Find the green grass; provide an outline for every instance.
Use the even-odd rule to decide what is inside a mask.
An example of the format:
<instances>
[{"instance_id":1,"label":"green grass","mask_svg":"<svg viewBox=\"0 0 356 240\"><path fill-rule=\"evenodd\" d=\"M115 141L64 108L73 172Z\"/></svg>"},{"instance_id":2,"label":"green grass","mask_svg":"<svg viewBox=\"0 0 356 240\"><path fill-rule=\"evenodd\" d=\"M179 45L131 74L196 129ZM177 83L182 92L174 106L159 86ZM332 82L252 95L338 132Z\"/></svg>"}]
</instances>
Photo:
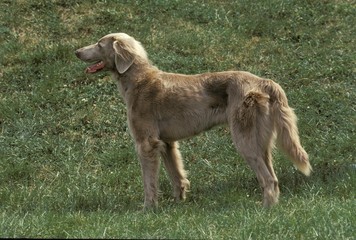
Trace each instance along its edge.
<instances>
[{"instance_id":1,"label":"green grass","mask_svg":"<svg viewBox=\"0 0 356 240\"><path fill-rule=\"evenodd\" d=\"M136 1L66 0L40 1L4 0L0 2L0 182L0 237L111 238L278 239L354 239L356 235L356 187L355 87L356 71L355 39L356 7L352 1L326 0L322 1L294 0L246 1L177 1ZM142 213L143 193L140 168L128 130L124 105L109 74L87 75L83 73L85 65L74 57L74 50L95 41L109 32L126 32L142 42L154 63L162 70L190 74L210 71L243 70L276 80L285 89L291 105L298 115L301 140L309 154L314 171L311 177L306 178L294 169L289 161L277 151L274 156L281 189L280 205L267 210L261 207L261 193L255 175L235 152L227 128L223 126L181 142L181 149L192 186L185 203L177 204L172 201L170 183L163 169L160 175L160 207L155 211Z\"/></svg>"}]
</instances>

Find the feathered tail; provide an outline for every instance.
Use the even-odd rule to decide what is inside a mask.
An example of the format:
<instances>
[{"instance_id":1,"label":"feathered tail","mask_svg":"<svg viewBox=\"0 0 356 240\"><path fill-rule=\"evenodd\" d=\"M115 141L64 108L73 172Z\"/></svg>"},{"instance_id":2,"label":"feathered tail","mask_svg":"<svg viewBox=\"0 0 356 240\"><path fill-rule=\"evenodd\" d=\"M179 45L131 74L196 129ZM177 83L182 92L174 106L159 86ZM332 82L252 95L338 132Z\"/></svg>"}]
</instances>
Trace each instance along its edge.
<instances>
[{"instance_id":1,"label":"feathered tail","mask_svg":"<svg viewBox=\"0 0 356 240\"><path fill-rule=\"evenodd\" d=\"M297 122L297 118L292 108L288 107L288 101L284 91L277 83L270 81L266 87L270 95L272 104L275 126L277 133L277 141L278 145L290 158L294 164L301 172L307 176L309 176L312 169L310 164L308 155L304 149L301 145L298 133Z\"/></svg>"}]
</instances>

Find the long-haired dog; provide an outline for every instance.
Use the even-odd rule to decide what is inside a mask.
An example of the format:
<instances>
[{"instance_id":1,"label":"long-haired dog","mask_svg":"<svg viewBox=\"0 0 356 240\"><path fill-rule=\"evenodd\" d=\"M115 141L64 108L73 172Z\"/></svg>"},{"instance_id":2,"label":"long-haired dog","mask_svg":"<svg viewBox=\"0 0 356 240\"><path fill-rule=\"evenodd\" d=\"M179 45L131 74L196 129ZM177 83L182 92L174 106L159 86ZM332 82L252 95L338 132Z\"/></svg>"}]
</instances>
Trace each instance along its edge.
<instances>
[{"instance_id":1,"label":"long-haired dog","mask_svg":"<svg viewBox=\"0 0 356 240\"><path fill-rule=\"evenodd\" d=\"M179 150L177 141L195 135L220 124L228 124L234 144L239 152L256 174L260 185L263 190L263 205L267 207L278 202L279 192L278 181L272 165L272 149L276 138L279 147L287 154L298 169L306 175L310 175L311 169L307 154L300 143L294 110L289 107L287 98L282 88L272 80L264 79L247 72L233 71L187 75L163 72L151 64L141 43L125 33L115 33L104 36L96 43L76 50L76 56L83 61L94 64L86 68L86 73L94 73L104 69L111 72L113 78L117 83L119 91L127 106L127 115L129 127L136 146L137 153L141 163L145 197L144 207L156 206L158 202L158 192L159 156L161 156L172 183L174 197L178 200L185 199L187 190L190 184L186 175Z\"/></svg>"}]
</instances>

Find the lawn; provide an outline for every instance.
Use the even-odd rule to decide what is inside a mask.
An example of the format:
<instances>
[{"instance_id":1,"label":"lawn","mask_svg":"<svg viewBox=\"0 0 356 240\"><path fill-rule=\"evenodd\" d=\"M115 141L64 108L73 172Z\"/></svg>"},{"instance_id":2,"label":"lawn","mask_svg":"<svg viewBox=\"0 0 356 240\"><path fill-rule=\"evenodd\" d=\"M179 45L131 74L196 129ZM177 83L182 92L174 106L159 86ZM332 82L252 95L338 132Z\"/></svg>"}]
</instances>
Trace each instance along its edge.
<instances>
[{"instance_id":1,"label":"lawn","mask_svg":"<svg viewBox=\"0 0 356 240\"><path fill-rule=\"evenodd\" d=\"M355 107L356 91L356 4L352 1L325 0L321 1L302 0L228 1L208 0L204 1L172 0L133 1L77 0L0 0L0 7L0 199L0 237L81 238L147 238L240 239L356 239L356 111ZM163 168L160 174L160 206L153 211L143 212L143 191L140 167L126 121L126 109L114 83L106 72L90 75L84 74L85 64L74 56L75 49L90 44L110 32L125 32L142 42L154 64L162 70L190 74L229 70L244 70L276 81L285 89L290 103L299 118L298 124L302 143L309 154L314 173L308 178L296 171L289 160L277 150L274 154L275 166L281 189L280 204L270 209L264 209L261 203L262 195L255 176L234 149L227 126L217 127L210 131L180 142L180 147L191 184L191 189L184 203L173 203L170 183Z\"/></svg>"}]
</instances>

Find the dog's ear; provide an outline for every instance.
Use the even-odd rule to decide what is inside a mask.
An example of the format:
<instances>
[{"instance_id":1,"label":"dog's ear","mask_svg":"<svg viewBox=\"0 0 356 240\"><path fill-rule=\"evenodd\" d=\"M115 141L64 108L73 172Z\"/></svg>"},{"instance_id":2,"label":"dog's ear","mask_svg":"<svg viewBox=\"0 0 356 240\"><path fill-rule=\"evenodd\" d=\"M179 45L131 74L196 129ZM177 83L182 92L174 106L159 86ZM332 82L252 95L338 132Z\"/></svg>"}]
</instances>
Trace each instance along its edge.
<instances>
[{"instance_id":1,"label":"dog's ear","mask_svg":"<svg viewBox=\"0 0 356 240\"><path fill-rule=\"evenodd\" d=\"M118 71L121 74L125 73L130 67L133 63L135 59L134 55L132 54L123 42L115 41L114 40L113 47L115 51L115 64Z\"/></svg>"}]
</instances>

